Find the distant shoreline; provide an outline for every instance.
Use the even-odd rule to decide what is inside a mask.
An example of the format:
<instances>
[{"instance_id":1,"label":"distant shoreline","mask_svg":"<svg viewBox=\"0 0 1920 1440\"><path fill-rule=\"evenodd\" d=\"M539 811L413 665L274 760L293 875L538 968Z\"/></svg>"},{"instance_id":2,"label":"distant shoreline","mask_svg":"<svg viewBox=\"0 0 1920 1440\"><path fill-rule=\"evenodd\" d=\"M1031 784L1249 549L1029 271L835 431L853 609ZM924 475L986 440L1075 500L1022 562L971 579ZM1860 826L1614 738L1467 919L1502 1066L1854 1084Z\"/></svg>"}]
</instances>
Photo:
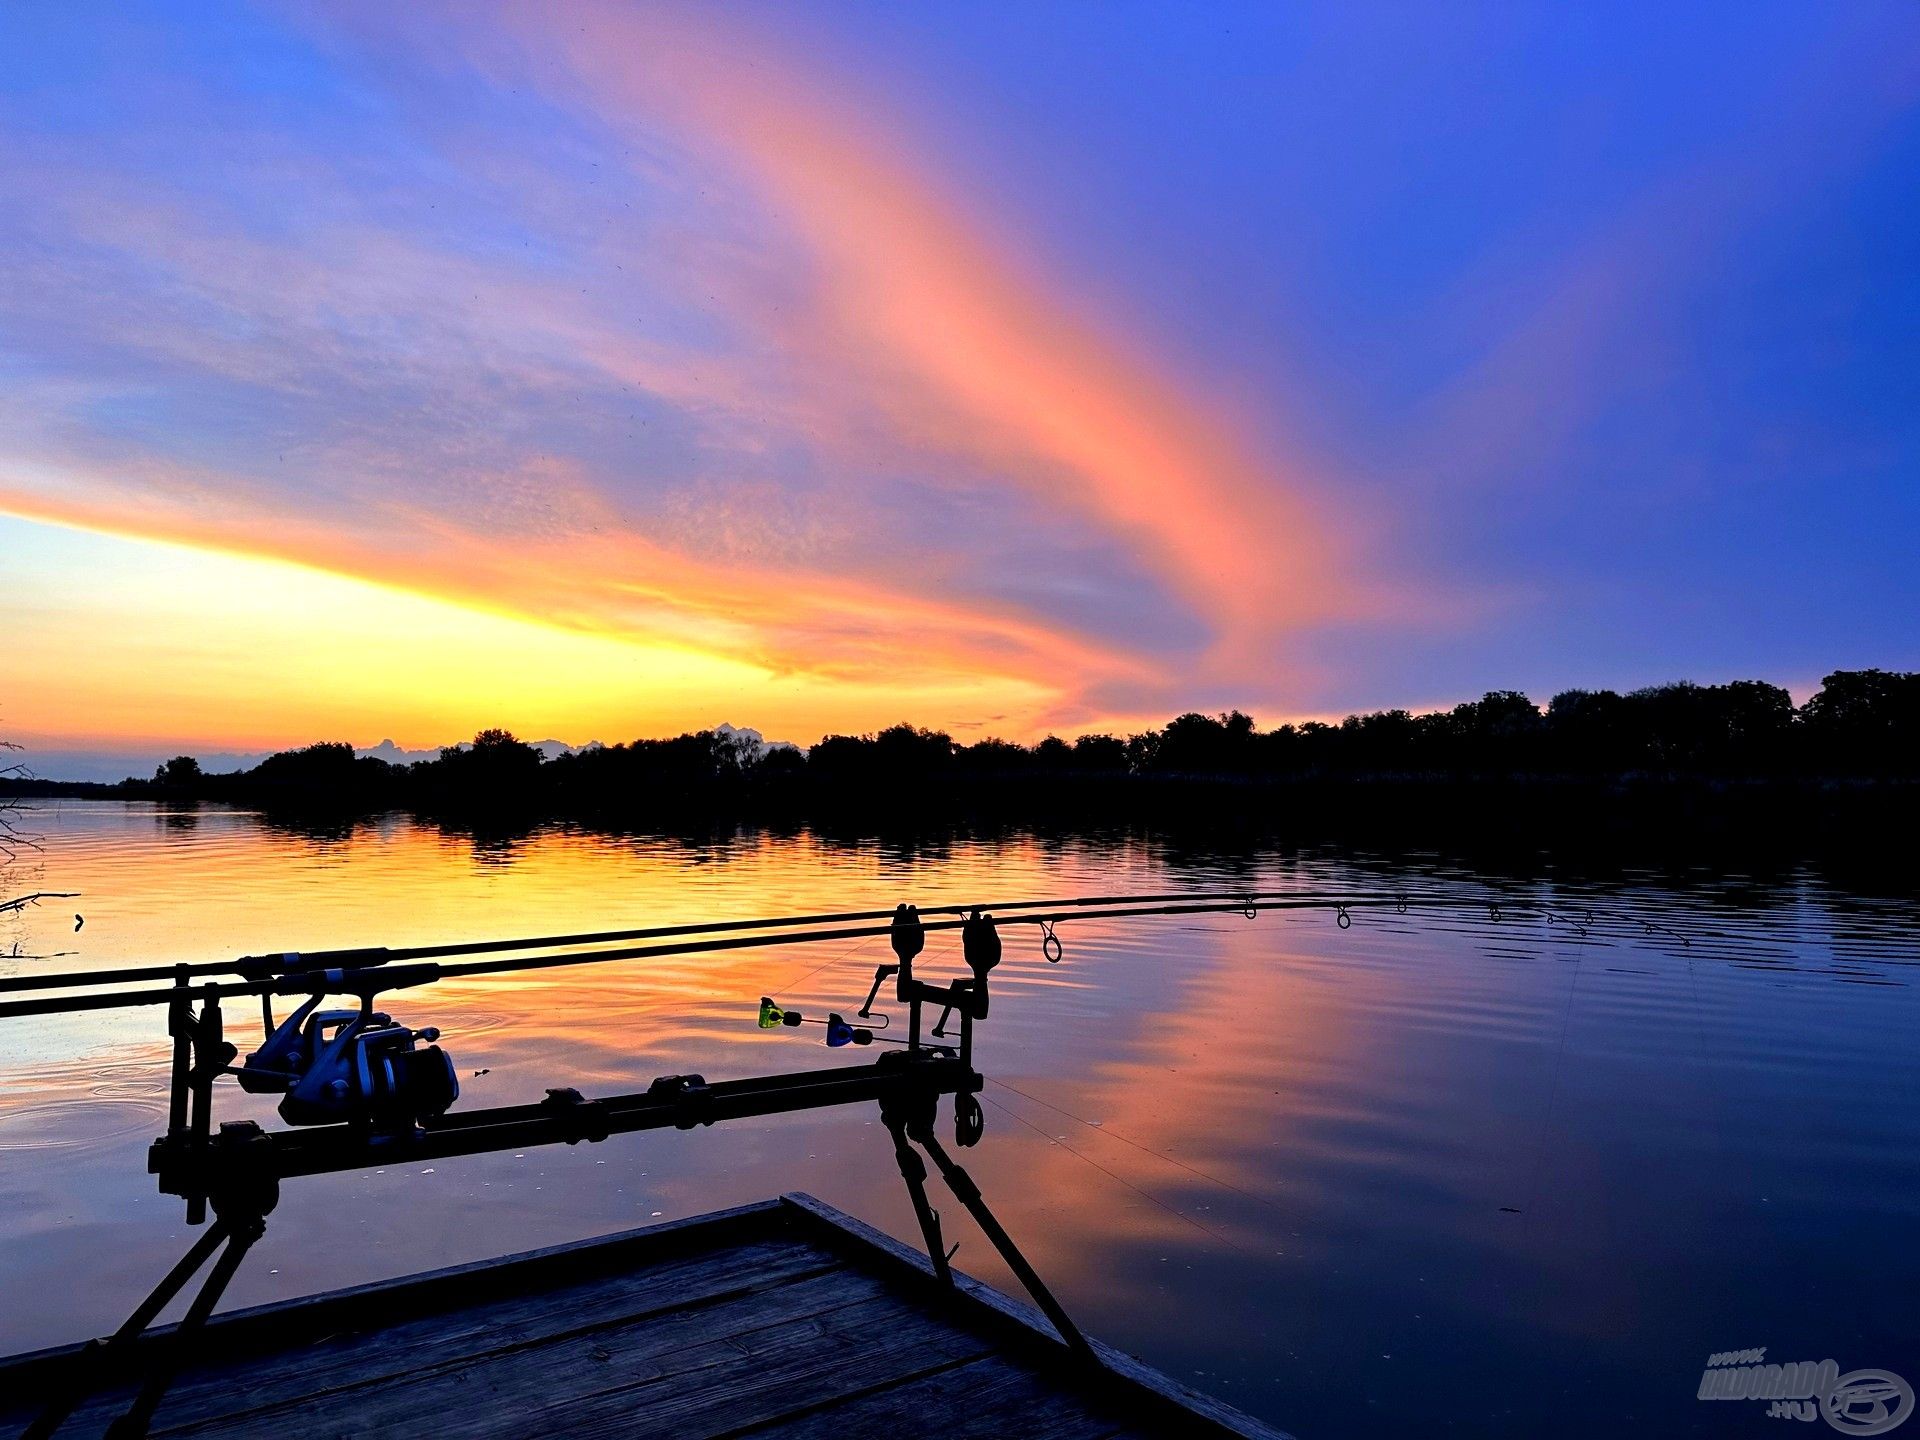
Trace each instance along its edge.
<instances>
[{"instance_id":1,"label":"distant shoreline","mask_svg":"<svg viewBox=\"0 0 1920 1440\"><path fill-rule=\"evenodd\" d=\"M108 783L13 776L0 781L0 797L231 802L285 815L353 816L394 810L466 823L518 825L550 816L618 830L667 821L949 820L967 817L1115 820L1178 818L1210 824L1414 843L1458 835L1597 839L1626 832L1739 843L1745 836L1795 836L1824 845L1912 849L1920 807L1920 673L1833 671L1803 706L1768 682L1678 683L1631 692L1566 690L1542 708L1520 692L1496 691L1446 711L1417 715L1398 710L1260 731L1245 713L1184 714L1151 731L1047 738L1030 746L990 738L964 745L943 732L899 724L869 735L827 735L805 751L731 727L554 753L497 728L413 762L397 765L334 741L272 754L250 769L208 774L190 755L169 760L150 778Z\"/></svg>"}]
</instances>

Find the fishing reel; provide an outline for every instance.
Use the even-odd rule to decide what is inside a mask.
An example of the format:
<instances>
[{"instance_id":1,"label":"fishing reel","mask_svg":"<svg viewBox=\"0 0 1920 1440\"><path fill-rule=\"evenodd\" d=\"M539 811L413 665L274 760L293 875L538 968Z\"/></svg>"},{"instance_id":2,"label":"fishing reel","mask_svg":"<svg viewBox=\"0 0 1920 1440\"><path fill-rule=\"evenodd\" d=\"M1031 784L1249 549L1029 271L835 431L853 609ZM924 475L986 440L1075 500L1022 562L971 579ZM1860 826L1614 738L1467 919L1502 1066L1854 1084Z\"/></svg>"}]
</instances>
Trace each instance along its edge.
<instances>
[{"instance_id":1,"label":"fishing reel","mask_svg":"<svg viewBox=\"0 0 1920 1440\"><path fill-rule=\"evenodd\" d=\"M316 993L275 1026L269 1002L263 1001L265 1040L235 1073L243 1090L257 1094L282 1093L279 1114L290 1125L352 1124L382 1133L403 1133L446 1111L459 1096L459 1083L451 1057L436 1044L441 1032L433 1026L414 1031L373 1009L369 994L358 1009L319 1009L324 996Z\"/></svg>"}]
</instances>

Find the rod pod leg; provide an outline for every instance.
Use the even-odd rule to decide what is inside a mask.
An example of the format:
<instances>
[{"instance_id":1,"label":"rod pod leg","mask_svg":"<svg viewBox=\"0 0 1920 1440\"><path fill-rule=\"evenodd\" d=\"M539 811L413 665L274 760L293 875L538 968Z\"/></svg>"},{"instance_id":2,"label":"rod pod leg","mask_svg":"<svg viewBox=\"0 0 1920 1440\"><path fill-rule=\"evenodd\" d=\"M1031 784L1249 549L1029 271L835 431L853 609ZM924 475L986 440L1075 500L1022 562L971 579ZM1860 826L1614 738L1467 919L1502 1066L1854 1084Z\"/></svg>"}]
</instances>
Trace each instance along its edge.
<instances>
[{"instance_id":1,"label":"rod pod leg","mask_svg":"<svg viewBox=\"0 0 1920 1440\"><path fill-rule=\"evenodd\" d=\"M1082 1354L1091 1354L1091 1346L986 1204L981 1191L966 1170L950 1157L934 1135L930 1124L913 1137L934 1161L948 1187L963 1204L1070 1348Z\"/></svg>"},{"instance_id":2,"label":"rod pod leg","mask_svg":"<svg viewBox=\"0 0 1920 1440\"><path fill-rule=\"evenodd\" d=\"M263 1236L266 1222L258 1216L245 1216L230 1225L229 1239L176 1331L168 1339L129 1410L110 1424L106 1432L107 1440L138 1440L146 1435L154 1413L176 1373L183 1366L212 1311L253 1244Z\"/></svg>"},{"instance_id":3,"label":"rod pod leg","mask_svg":"<svg viewBox=\"0 0 1920 1440\"><path fill-rule=\"evenodd\" d=\"M97 1387L98 1376L88 1374L119 1352L131 1346L217 1249L221 1251L178 1328L167 1338L129 1410L110 1424L105 1434L113 1440L133 1440L146 1434L154 1412L248 1250L264 1232L264 1219L248 1215L234 1222L218 1217L110 1338L90 1342L77 1356L64 1383L24 1433L21 1440L45 1440L54 1435L83 1395Z\"/></svg>"},{"instance_id":4,"label":"rod pod leg","mask_svg":"<svg viewBox=\"0 0 1920 1440\"><path fill-rule=\"evenodd\" d=\"M940 1283L952 1285L953 1281L950 1265L951 1252L945 1248L938 1212L930 1204L926 1191L927 1168L919 1154L908 1144L905 1120L900 1116L883 1112L885 1123L892 1136L896 1159L915 1211L933 1270Z\"/></svg>"},{"instance_id":5,"label":"rod pod leg","mask_svg":"<svg viewBox=\"0 0 1920 1440\"><path fill-rule=\"evenodd\" d=\"M110 1338L90 1340L75 1357L63 1384L23 1434L21 1440L44 1440L55 1433L83 1394L94 1388L92 1370L135 1341L229 1235L225 1221L218 1220L206 1230Z\"/></svg>"}]
</instances>

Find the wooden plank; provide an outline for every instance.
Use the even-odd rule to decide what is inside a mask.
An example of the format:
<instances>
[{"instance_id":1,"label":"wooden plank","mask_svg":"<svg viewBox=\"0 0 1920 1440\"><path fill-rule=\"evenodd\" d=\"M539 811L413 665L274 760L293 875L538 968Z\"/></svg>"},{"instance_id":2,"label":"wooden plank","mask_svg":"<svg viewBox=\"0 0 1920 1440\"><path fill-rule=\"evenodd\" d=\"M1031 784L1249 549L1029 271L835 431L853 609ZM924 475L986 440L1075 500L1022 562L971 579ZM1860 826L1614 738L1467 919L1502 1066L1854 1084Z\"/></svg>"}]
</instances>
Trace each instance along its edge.
<instances>
[{"instance_id":1,"label":"wooden plank","mask_svg":"<svg viewBox=\"0 0 1920 1440\"><path fill-rule=\"evenodd\" d=\"M573 1398L544 1412L523 1435L554 1440L714 1440L989 1355L991 1342L903 1304L892 1294L880 1301L851 1306L815 1318L811 1325L783 1325L742 1338L741 1353L670 1377L667 1382Z\"/></svg>"},{"instance_id":2,"label":"wooden plank","mask_svg":"<svg viewBox=\"0 0 1920 1440\"><path fill-rule=\"evenodd\" d=\"M259 1354L381 1321L436 1312L588 1276L634 1269L659 1257L776 1233L790 1221L779 1201L769 1200L603 1236L216 1315L206 1328L213 1353L236 1357ZM0 1394L12 1399L37 1396L84 1345L74 1342L0 1360ZM145 1352L175 1330L171 1324L148 1331L122 1368L133 1372L145 1367Z\"/></svg>"},{"instance_id":3,"label":"wooden plank","mask_svg":"<svg viewBox=\"0 0 1920 1440\"><path fill-rule=\"evenodd\" d=\"M420 1372L447 1363L472 1365L495 1353L746 1295L843 1269L845 1262L821 1247L794 1238L777 1238L666 1260L631 1273L609 1276L323 1340L199 1372L187 1371L173 1385L155 1416L156 1430L182 1427ZM97 1433L131 1398L128 1386L75 1411L75 1433Z\"/></svg>"},{"instance_id":4,"label":"wooden plank","mask_svg":"<svg viewBox=\"0 0 1920 1440\"><path fill-rule=\"evenodd\" d=\"M922 1429L937 1433L941 1440L999 1440L1015 1435L1024 1440L1105 1440L1144 1433L1127 1428L1112 1412L1096 1412L1081 1396L1057 1387L1038 1370L1001 1355L992 1355L857 1397L828 1404L802 1415L729 1433L747 1440L891 1440Z\"/></svg>"},{"instance_id":5,"label":"wooden plank","mask_svg":"<svg viewBox=\"0 0 1920 1440\"><path fill-rule=\"evenodd\" d=\"M816 1234L856 1264L874 1264L908 1285L921 1304L957 1306L973 1322L1051 1368L1065 1383L1080 1363L1040 1312L954 1270L954 1287L941 1286L924 1254L809 1195L796 1192L781 1196ZM1177 1434L1240 1437L1244 1440L1294 1440L1290 1435L1189 1387L1098 1340L1090 1341L1097 1370L1079 1380L1121 1386L1146 1417L1175 1426Z\"/></svg>"},{"instance_id":6,"label":"wooden plank","mask_svg":"<svg viewBox=\"0 0 1920 1440\"><path fill-rule=\"evenodd\" d=\"M333 1390L184 1428L178 1434L213 1437L283 1433L288 1427L315 1434L419 1433L422 1416L432 1416L436 1436L525 1435L543 1433L545 1417L568 1406L589 1414L630 1408L642 1390L671 1391L689 1386L704 1371L728 1372L791 1352L820 1353L822 1337L848 1329L847 1311L858 1311L876 1327L898 1325L914 1317L878 1278L844 1269L707 1305L508 1348L476 1359L454 1359L404 1377Z\"/></svg>"}]
</instances>

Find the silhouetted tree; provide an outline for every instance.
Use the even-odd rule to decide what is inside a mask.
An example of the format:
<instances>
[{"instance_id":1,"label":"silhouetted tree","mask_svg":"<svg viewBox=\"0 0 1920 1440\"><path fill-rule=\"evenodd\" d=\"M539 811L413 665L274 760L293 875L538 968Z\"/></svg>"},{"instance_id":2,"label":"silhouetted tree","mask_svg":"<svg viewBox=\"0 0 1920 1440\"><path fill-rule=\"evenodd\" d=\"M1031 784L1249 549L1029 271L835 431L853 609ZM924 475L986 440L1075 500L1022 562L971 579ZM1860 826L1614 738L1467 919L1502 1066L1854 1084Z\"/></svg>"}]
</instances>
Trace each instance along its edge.
<instances>
[{"instance_id":1,"label":"silhouetted tree","mask_svg":"<svg viewBox=\"0 0 1920 1440\"><path fill-rule=\"evenodd\" d=\"M1152 768L1160 773L1204 775L1245 774L1252 768L1254 723L1251 717L1237 710L1215 716L1192 712L1177 717L1167 725L1153 754Z\"/></svg>"},{"instance_id":2,"label":"silhouetted tree","mask_svg":"<svg viewBox=\"0 0 1920 1440\"><path fill-rule=\"evenodd\" d=\"M876 758L883 769L892 774L929 776L945 773L951 768L955 755L955 745L947 733L901 723L881 731L874 740Z\"/></svg>"},{"instance_id":3,"label":"silhouetted tree","mask_svg":"<svg viewBox=\"0 0 1920 1440\"><path fill-rule=\"evenodd\" d=\"M1128 746L1126 741L1110 734L1083 734L1073 742L1073 766L1078 771L1113 775L1125 773L1128 767Z\"/></svg>"},{"instance_id":4,"label":"silhouetted tree","mask_svg":"<svg viewBox=\"0 0 1920 1440\"><path fill-rule=\"evenodd\" d=\"M808 755L808 776L840 789L866 790L882 784L894 785L921 783L953 774L956 767L957 751L949 734L901 723L869 736L825 736Z\"/></svg>"},{"instance_id":5,"label":"silhouetted tree","mask_svg":"<svg viewBox=\"0 0 1920 1440\"><path fill-rule=\"evenodd\" d=\"M1898 673L1870 669L1834 672L1823 678L1822 687L1802 708L1801 717L1815 753L1836 773L1867 774L1880 772L1913 773L1920 765L1920 672Z\"/></svg>"},{"instance_id":6,"label":"silhouetted tree","mask_svg":"<svg viewBox=\"0 0 1920 1440\"><path fill-rule=\"evenodd\" d=\"M423 785L440 803L461 803L488 799L522 803L532 796L544 758L542 752L505 729L481 729L469 745L443 748L437 760L415 768Z\"/></svg>"},{"instance_id":7,"label":"silhouetted tree","mask_svg":"<svg viewBox=\"0 0 1920 1440\"><path fill-rule=\"evenodd\" d=\"M216 798L332 810L360 808L394 803L392 767L375 757L358 758L349 742L324 742L272 754L250 771L201 776L197 782L185 782L200 793Z\"/></svg>"},{"instance_id":8,"label":"silhouetted tree","mask_svg":"<svg viewBox=\"0 0 1920 1440\"><path fill-rule=\"evenodd\" d=\"M1034 768L1036 753L1021 745L994 737L988 737L969 745L960 747L955 758L960 770L972 776L1008 776L1026 774Z\"/></svg>"},{"instance_id":9,"label":"silhouetted tree","mask_svg":"<svg viewBox=\"0 0 1920 1440\"><path fill-rule=\"evenodd\" d=\"M1073 748L1057 735L1049 734L1041 740L1032 752L1034 760L1039 767L1049 771L1060 772L1071 768L1073 761Z\"/></svg>"},{"instance_id":10,"label":"silhouetted tree","mask_svg":"<svg viewBox=\"0 0 1920 1440\"><path fill-rule=\"evenodd\" d=\"M171 758L155 769L154 783L162 788L189 790L196 788L204 776L197 758L185 754Z\"/></svg>"},{"instance_id":11,"label":"silhouetted tree","mask_svg":"<svg viewBox=\"0 0 1920 1440\"><path fill-rule=\"evenodd\" d=\"M1156 768L1163 734L1161 731L1151 730L1130 735L1125 743L1128 770L1137 776L1150 773Z\"/></svg>"},{"instance_id":12,"label":"silhouetted tree","mask_svg":"<svg viewBox=\"0 0 1920 1440\"><path fill-rule=\"evenodd\" d=\"M756 768L761 778L775 784L788 782L804 775L807 767L807 755L794 745L780 745L769 750L760 760Z\"/></svg>"},{"instance_id":13,"label":"silhouetted tree","mask_svg":"<svg viewBox=\"0 0 1920 1440\"><path fill-rule=\"evenodd\" d=\"M1340 769L1351 772L1404 772L1421 768L1422 727L1408 711L1392 710L1347 717L1338 728L1337 745L1332 741L1330 727L1315 726L1308 737L1328 750L1337 750Z\"/></svg>"},{"instance_id":14,"label":"silhouetted tree","mask_svg":"<svg viewBox=\"0 0 1920 1440\"><path fill-rule=\"evenodd\" d=\"M1642 762L1635 736L1631 733L1628 701L1614 691L1569 690L1552 697L1546 719L1553 751L1563 769L1580 773L1619 772Z\"/></svg>"}]
</instances>

